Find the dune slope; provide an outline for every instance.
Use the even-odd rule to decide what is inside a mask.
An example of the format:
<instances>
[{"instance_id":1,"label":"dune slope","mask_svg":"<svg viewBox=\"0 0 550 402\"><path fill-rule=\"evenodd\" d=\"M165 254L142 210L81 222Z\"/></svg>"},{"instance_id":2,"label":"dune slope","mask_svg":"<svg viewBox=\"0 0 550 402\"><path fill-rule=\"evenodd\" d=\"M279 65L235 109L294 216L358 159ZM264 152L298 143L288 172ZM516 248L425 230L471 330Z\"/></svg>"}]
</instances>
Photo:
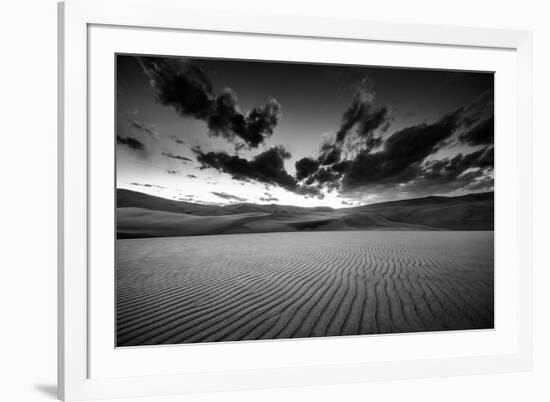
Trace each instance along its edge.
<instances>
[{"instance_id":1,"label":"dune slope","mask_svg":"<svg viewBox=\"0 0 550 402\"><path fill-rule=\"evenodd\" d=\"M214 206L169 200L127 190L117 190L117 230L118 238L156 237L198 235L308 231L397 230L493 230L493 193L475 194L459 197L431 197L375 204L352 208L335 209L324 207L313 208L279 205L236 204L224 206Z\"/></svg>"},{"instance_id":2,"label":"dune slope","mask_svg":"<svg viewBox=\"0 0 550 402\"><path fill-rule=\"evenodd\" d=\"M249 221L260 218L266 215L261 213L246 213L230 215L206 216L197 216L180 213L174 213L159 211L154 211L141 208L118 208L117 213L117 230L119 238L146 237L171 236L186 236L224 233L230 231L234 227L239 226Z\"/></svg>"}]
</instances>

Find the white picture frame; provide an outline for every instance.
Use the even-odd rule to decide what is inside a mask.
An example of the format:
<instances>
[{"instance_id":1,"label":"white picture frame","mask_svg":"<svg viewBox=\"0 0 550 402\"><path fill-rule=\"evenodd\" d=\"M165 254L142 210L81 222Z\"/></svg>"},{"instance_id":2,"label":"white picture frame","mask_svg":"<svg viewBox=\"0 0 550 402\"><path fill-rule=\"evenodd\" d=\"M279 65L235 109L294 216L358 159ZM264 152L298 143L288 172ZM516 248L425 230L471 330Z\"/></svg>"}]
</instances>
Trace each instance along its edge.
<instances>
[{"instance_id":1,"label":"white picture frame","mask_svg":"<svg viewBox=\"0 0 550 402\"><path fill-rule=\"evenodd\" d=\"M531 323L531 212L531 56L532 40L530 32L487 29L406 24L357 20L326 20L297 16L247 14L217 15L200 9L191 9L178 0L70 0L59 4L59 232L58 393L62 400L155 396L184 393L358 382L373 380L506 372L530 370L532 358ZM502 334L503 348L482 352L483 333L449 334L440 346L444 347L456 337L462 342L453 355L440 356L421 349L433 339L406 335L390 335L390 342L415 349L415 356L368 359L360 353L348 359L308 359L292 361L289 365L267 358L261 366L229 364L208 363L199 370L178 373L172 362L165 364L171 369L160 372L129 371L132 356L128 356L127 365L116 363L105 345L95 341L104 327L94 318L101 309L93 295L101 284L92 289L91 260L97 260L90 248L90 210L94 201L89 188L98 154L92 151L91 137L99 124L93 120L90 108L97 100L91 97L91 88L99 81L90 79L96 48L108 53L117 52L118 36L112 31L90 35L98 27L108 30L124 28L126 40L132 41L133 30L145 29L168 36L184 32L270 39L321 41L347 45L372 43L381 48L393 46L416 46L483 53L489 61L492 52L507 53L499 62L512 94L505 109L513 117L500 140L501 149L507 149L507 181L499 180L497 167L495 203L507 209L508 223L495 221L496 228L506 228L514 235L508 238L505 248L496 248L497 283L500 262L509 274L508 290L513 293L508 306L511 325L498 327L491 336ZM313 356L320 345L333 352L365 341L361 336L347 339L301 340L299 345L284 341L270 342L271 353L285 354L299 349L308 350ZM175 353L191 353L198 359L209 351L202 345L184 345L167 348L148 348L146 362L152 366ZM260 350L256 343L238 351L246 355ZM218 344L215 353L229 351L229 344ZM509 201L499 203L499 188ZM446 67L426 60L426 67ZM496 90L495 100L498 109L500 92ZM113 38L111 45L106 44L105 38ZM105 366L117 368L108 372Z\"/></svg>"}]
</instances>

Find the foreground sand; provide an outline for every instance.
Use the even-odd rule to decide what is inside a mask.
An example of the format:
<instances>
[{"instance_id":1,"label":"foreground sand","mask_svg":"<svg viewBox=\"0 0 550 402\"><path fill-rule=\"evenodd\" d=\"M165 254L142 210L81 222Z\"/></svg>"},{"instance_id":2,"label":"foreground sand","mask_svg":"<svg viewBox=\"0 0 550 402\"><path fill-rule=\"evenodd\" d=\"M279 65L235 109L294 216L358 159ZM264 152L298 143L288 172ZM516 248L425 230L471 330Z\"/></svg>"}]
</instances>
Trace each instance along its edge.
<instances>
[{"instance_id":1,"label":"foreground sand","mask_svg":"<svg viewBox=\"0 0 550 402\"><path fill-rule=\"evenodd\" d=\"M493 327L493 231L459 232L411 232L343 231L339 232L299 232L117 240L117 342L119 346L284 338L489 328Z\"/></svg>"}]
</instances>

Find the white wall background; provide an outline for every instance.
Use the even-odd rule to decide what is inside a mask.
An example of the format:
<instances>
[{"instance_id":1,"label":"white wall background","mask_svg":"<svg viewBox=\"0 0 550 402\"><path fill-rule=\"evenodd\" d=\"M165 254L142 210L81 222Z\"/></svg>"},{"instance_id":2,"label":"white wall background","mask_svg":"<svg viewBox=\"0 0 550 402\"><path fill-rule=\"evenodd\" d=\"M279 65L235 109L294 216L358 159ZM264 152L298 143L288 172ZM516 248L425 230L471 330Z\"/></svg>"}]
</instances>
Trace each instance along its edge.
<instances>
[{"instance_id":1,"label":"white wall background","mask_svg":"<svg viewBox=\"0 0 550 402\"><path fill-rule=\"evenodd\" d=\"M56 41L56 0L21 0L3 3L1 17L0 106L0 235L1 239L0 290L0 400L35 402L55 399L56 366ZM514 401L550 401L550 290L550 266L546 258L549 221L548 202L550 133L548 129L550 80L550 12L545 1L529 0L502 1L494 0L384 0L341 0L328 2L299 0L276 0L271 2L252 0L215 1L201 0L201 4L210 6L213 13L225 10L263 10L267 12L319 16L487 27L526 29L534 31L535 49L534 76L535 161L535 295L535 364L533 373L418 380L201 395L156 399L138 399L142 401L303 401L363 400L380 401L479 401L483 400Z\"/></svg>"}]
</instances>

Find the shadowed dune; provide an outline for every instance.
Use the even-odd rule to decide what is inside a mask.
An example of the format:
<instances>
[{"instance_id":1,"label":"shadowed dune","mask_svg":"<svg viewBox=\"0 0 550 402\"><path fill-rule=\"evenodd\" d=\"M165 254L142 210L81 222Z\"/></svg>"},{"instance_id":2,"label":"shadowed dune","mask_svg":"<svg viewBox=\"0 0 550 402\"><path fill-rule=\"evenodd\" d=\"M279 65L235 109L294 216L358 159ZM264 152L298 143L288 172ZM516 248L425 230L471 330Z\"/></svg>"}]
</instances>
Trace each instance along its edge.
<instances>
[{"instance_id":1,"label":"shadowed dune","mask_svg":"<svg viewBox=\"0 0 550 402\"><path fill-rule=\"evenodd\" d=\"M394 231L328 232L275 233L117 240L117 345L121 346L266 339L297 338L304 337L493 328L493 231L462 232ZM256 223L263 216L246 216L248 226Z\"/></svg>"},{"instance_id":2,"label":"shadowed dune","mask_svg":"<svg viewBox=\"0 0 550 402\"><path fill-rule=\"evenodd\" d=\"M367 212L380 214L391 220L413 224L418 224L450 230L493 230L494 218L494 193L482 193L456 197L429 197L368 205L350 209L359 212Z\"/></svg>"},{"instance_id":3,"label":"shadowed dune","mask_svg":"<svg viewBox=\"0 0 550 402\"><path fill-rule=\"evenodd\" d=\"M246 213L230 215L206 216L197 216L180 213L174 213L159 211L154 211L141 208L119 208L117 212L118 218L118 225L117 230L120 237L147 237L170 236L186 236L224 233L229 231L233 228L242 225L251 220L257 219L267 215L260 213Z\"/></svg>"},{"instance_id":4,"label":"shadowed dune","mask_svg":"<svg viewBox=\"0 0 550 402\"><path fill-rule=\"evenodd\" d=\"M174 236L304 231L398 230L493 230L493 193L475 194L459 197L431 197L376 204L352 208L333 209L326 207L309 208L279 205L260 205L244 203L224 206L204 205L170 200L128 190L118 189L117 194L117 238L161 237Z\"/></svg>"},{"instance_id":5,"label":"shadowed dune","mask_svg":"<svg viewBox=\"0 0 550 402\"><path fill-rule=\"evenodd\" d=\"M315 213L287 214L283 216L275 216L268 213L254 212L209 216L167 212L128 207L117 209L117 238L132 238L229 234L307 231L378 230L437 230L437 228L402 222L394 222L374 213L329 214Z\"/></svg>"}]
</instances>

